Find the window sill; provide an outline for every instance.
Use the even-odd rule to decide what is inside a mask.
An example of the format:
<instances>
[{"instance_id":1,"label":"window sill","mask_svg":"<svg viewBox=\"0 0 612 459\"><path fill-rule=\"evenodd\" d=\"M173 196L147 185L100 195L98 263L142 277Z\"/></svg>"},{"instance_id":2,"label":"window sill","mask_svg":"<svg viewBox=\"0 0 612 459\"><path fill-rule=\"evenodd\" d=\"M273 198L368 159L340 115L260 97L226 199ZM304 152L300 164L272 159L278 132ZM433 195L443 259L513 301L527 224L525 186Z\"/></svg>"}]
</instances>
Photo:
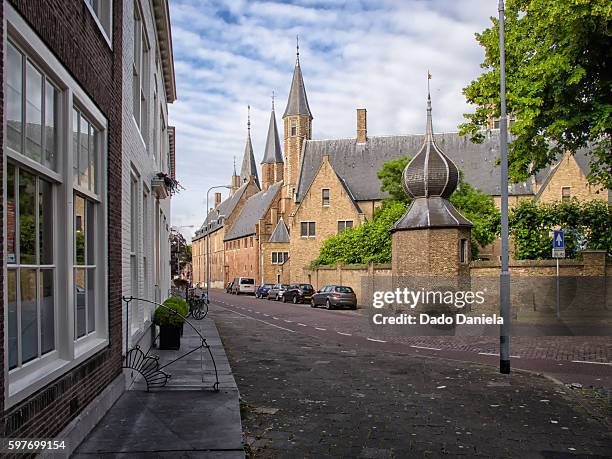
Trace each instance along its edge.
<instances>
[{"instance_id":1,"label":"window sill","mask_svg":"<svg viewBox=\"0 0 612 459\"><path fill-rule=\"evenodd\" d=\"M9 377L8 392L5 409L14 405L22 401L51 382L69 371L80 364L88 358L103 349L109 344L107 339L94 338L79 344L75 344L75 359L70 361L63 359L54 359L36 369L26 375L20 376L19 374L11 375L14 378Z\"/></svg>"}]
</instances>

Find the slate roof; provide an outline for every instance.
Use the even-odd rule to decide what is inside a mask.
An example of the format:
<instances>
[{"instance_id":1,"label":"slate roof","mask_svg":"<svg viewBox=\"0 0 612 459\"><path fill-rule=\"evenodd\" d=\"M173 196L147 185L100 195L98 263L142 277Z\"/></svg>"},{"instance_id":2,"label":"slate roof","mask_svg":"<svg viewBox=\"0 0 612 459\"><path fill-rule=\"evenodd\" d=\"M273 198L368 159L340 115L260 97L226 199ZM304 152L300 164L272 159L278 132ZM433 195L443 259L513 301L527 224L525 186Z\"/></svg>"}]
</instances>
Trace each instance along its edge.
<instances>
[{"instance_id":1,"label":"slate roof","mask_svg":"<svg viewBox=\"0 0 612 459\"><path fill-rule=\"evenodd\" d=\"M265 214L283 183L282 181L274 184L264 191L261 191L250 197L246 202L240 214L225 236L224 240L226 241L250 235L255 234L255 226L258 222Z\"/></svg>"},{"instance_id":2,"label":"slate roof","mask_svg":"<svg viewBox=\"0 0 612 459\"><path fill-rule=\"evenodd\" d=\"M209 231L212 233L224 226L223 223L219 223L218 219L221 214L225 218L229 217L234 210L240 199L247 187L248 183L244 183L234 194L230 196L220 203L218 207L209 212L204 222L198 231L196 231L195 240L208 234L206 229L210 222L210 226Z\"/></svg>"},{"instance_id":3,"label":"slate roof","mask_svg":"<svg viewBox=\"0 0 612 459\"><path fill-rule=\"evenodd\" d=\"M275 243L290 243L290 238L288 229L282 217L281 217L276 226L268 242Z\"/></svg>"},{"instance_id":4,"label":"slate roof","mask_svg":"<svg viewBox=\"0 0 612 459\"><path fill-rule=\"evenodd\" d=\"M241 182L243 183L248 182L249 176L253 176L254 180L258 187L260 187L259 179L258 177L257 166L255 161L251 139L249 130L247 137L243 159L241 171Z\"/></svg>"},{"instance_id":5,"label":"slate roof","mask_svg":"<svg viewBox=\"0 0 612 459\"><path fill-rule=\"evenodd\" d=\"M297 201L300 202L314 179L324 155L329 155L330 163L338 175L343 178L357 201L382 199L390 197L387 193L381 191L377 173L387 161L404 156L414 157L423 145L424 134L368 137L367 142L358 144L355 138L324 140L307 140L304 145L303 156L297 188ZM496 165L496 161L499 156L499 130L493 130L485 132L485 141L481 144L471 143L468 136L460 136L456 133L448 133L434 134L435 142L464 174L465 180L473 186L491 195L500 195L500 169ZM533 194L531 182L524 182L510 186L510 195Z\"/></svg>"},{"instance_id":6,"label":"slate roof","mask_svg":"<svg viewBox=\"0 0 612 459\"><path fill-rule=\"evenodd\" d=\"M431 196L429 197L419 197L413 200L405 213L394 225L391 229L391 232L403 230L438 227L469 227L473 226L471 222L462 215L446 198L438 196Z\"/></svg>"},{"instance_id":7,"label":"slate roof","mask_svg":"<svg viewBox=\"0 0 612 459\"><path fill-rule=\"evenodd\" d=\"M275 116L274 107L271 112L268 132L265 147L264 156L261 164L268 163L272 164L277 163L283 163L282 151Z\"/></svg>"},{"instance_id":8,"label":"slate roof","mask_svg":"<svg viewBox=\"0 0 612 459\"><path fill-rule=\"evenodd\" d=\"M287 104L283 117L294 115L305 115L312 119L312 116L307 99L305 87L302 75L300 64L298 59L295 66Z\"/></svg>"}]
</instances>

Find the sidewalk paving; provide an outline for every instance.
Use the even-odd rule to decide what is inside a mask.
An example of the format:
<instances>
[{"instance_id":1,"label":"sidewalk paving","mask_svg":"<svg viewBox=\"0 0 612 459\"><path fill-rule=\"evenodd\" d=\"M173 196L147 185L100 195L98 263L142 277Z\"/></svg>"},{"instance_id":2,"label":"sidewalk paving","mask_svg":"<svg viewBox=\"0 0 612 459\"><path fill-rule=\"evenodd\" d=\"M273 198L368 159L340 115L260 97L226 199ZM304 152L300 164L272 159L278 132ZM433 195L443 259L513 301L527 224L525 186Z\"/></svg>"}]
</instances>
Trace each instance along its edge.
<instances>
[{"instance_id":1,"label":"sidewalk paving","mask_svg":"<svg viewBox=\"0 0 612 459\"><path fill-rule=\"evenodd\" d=\"M169 457L231 459L244 458L239 402L239 393L214 321L208 317L200 321L189 320L207 340L216 363L219 377L219 392L212 391L215 377L211 359L206 349L194 352L188 356L169 365L165 370L171 377L165 387L146 392L146 385L142 379L138 380L131 389L125 392L78 448L72 458L102 457L135 458ZM151 353L159 356L160 367L187 352L199 346L200 338L192 328L185 324L180 351L160 351L154 348Z\"/></svg>"}]
</instances>

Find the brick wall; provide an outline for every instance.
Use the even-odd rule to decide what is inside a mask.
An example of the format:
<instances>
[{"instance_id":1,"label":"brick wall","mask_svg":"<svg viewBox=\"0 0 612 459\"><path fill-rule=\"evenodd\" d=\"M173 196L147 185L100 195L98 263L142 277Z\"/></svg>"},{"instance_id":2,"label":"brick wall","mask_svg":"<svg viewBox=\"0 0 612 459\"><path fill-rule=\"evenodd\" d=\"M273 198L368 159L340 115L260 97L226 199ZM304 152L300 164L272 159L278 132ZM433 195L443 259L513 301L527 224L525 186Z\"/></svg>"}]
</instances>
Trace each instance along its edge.
<instances>
[{"instance_id":1,"label":"brick wall","mask_svg":"<svg viewBox=\"0 0 612 459\"><path fill-rule=\"evenodd\" d=\"M51 0L44 2L9 0L71 73L108 119L108 280L109 346L23 401L5 411L3 402L2 430L1 435L5 437L52 437L63 428L121 372L121 293L122 289L121 262L121 113L122 67L121 59L122 41L121 21L124 2L117 0L113 1L113 51L108 45L84 2L65 0ZM0 362L4 362L4 348ZM5 329L0 322L0 330Z\"/></svg>"},{"instance_id":2,"label":"brick wall","mask_svg":"<svg viewBox=\"0 0 612 459\"><path fill-rule=\"evenodd\" d=\"M280 283L290 283L290 260L282 264L272 264L272 252L290 252L290 243L275 243L265 242L261 244L262 249L262 270L261 283L277 283L278 275L280 275Z\"/></svg>"},{"instance_id":3,"label":"brick wall","mask_svg":"<svg viewBox=\"0 0 612 459\"><path fill-rule=\"evenodd\" d=\"M359 212L353 203L329 162L329 158L325 156L309 190L304 197L293 215L289 220L291 239L291 248L290 252L291 262L291 282L305 282L304 271L317 256L324 241L330 237L338 233L338 220L351 220L355 227L364 221L364 215ZM301 237L301 228L299 224L304 221L316 221L316 237ZM330 190L330 199L328 208L322 205L322 191L325 187Z\"/></svg>"},{"instance_id":4,"label":"brick wall","mask_svg":"<svg viewBox=\"0 0 612 459\"><path fill-rule=\"evenodd\" d=\"M0 258L3 267L5 262L4 257L5 248L4 245L5 236L3 233L4 223L3 219L4 213L4 203L3 199L4 193L4 152L2 148L0 152L2 156L0 163L0 233L3 237L0 237ZM0 83L0 113L0 146L4 145L3 131L4 119L4 45L0 47ZM0 375L4 375L4 361L5 363L4 354L4 313L0 313ZM0 37L4 37L4 2L0 2ZM4 268L0 272L0 298L4 299ZM4 377L0 376L0 394L5 394L5 384ZM4 397L0 397L0 412L4 412Z\"/></svg>"},{"instance_id":5,"label":"brick wall","mask_svg":"<svg viewBox=\"0 0 612 459\"><path fill-rule=\"evenodd\" d=\"M392 264L394 276L411 276L415 275L430 276L464 276L468 275L470 228L428 228L424 229L399 231L394 232L392 236ZM460 263L460 239L465 239L468 245L466 252L466 263Z\"/></svg>"},{"instance_id":6,"label":"brick wall","mask_svg":"<svg viewBox=\"0 0 612 459\"><path fill-rule=\"evenodd\" d=\"M253 235L225 242L225 259L227 267L227 274L229 281L237 277L251 277L259 281L259 245L254 233Z\"/></svg>"},{"instance_id":7,"label":"brick wall","mask_svg":"<svg viewBox=\"0 0 612 459\"><path fill-rule=\"evenodd\" d=\"M590 323L594 321L605 321L612 324L612 262L604 251L584 251L579 259L570 259L560 260L560 287L562 302L562 317L568 320L580 319ZM511 302L514 319L530 321L537 320L540 313L549 318L553 315L556 301L556 260L523 260L510 262L511 290ZM390 265L342 265L321 267L314 270L305 270L304 282L309 282L317 289L328 284L339 284L351 286L357 294L358 304L367 307L371 305L372 290L392 290L398 285ZM476 261L469 264L469 274L460 280L469 280L469 289L473 291L485 291L486 303L471 310L475 313L494 312L499 311L499 282L500 266L498 262L486 261ZM405 252L404 257L412 257L414 252Z\"/></svg>"}]
</instances>

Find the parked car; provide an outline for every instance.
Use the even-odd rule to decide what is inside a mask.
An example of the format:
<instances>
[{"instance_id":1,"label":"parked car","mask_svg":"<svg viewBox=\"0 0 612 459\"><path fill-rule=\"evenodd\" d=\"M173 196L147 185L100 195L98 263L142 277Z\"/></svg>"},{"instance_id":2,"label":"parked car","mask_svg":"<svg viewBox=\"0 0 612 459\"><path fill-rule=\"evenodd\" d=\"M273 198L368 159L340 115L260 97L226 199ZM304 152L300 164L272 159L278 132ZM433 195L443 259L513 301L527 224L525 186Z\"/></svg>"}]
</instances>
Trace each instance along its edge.
<instances>
[{"instance_id":1,"label":"parked car","mask_svg":"<svg viewBox=\"0 0 612 459\"><path fill-rule=\"evenodd\" d=\"M312 295L311 303L311 307L316 307L323 304L328 309L332 309L338 307L348 307L353 310L357 308L356 296L352 288L347 286L333 285L327 285Z\"/></svg>"},{"instance_id":2,"label":"parked car","mask_svg":"<svg viewBox=\"0 0 612 459\"><path fill-rule=\"evenodd\" d=\"M267 298L268 293L269 289L273 287L273 284L261 284L257 289L255 292L255 297L258 298Z\"/></svg>"},{"instance_id":3,"label":"parked car","mask_svg":"<svg viewBox=\"0 0 612 459\"><path fill-rule=\"evenodd\" d=\"M310 302L315 291L311 284L291 284L287 290L282 294L282 301L285 302L291 301L295 304L300 303Z\"/></svg>"},{"instance_id":4,"label":"parked car","mask_svg":"<svg viewBox=\"0 0 612 459\"><path fill-rule=\"evenodd\" d=\"M288 284L275 284L269 290L267 295L267 299L270 300L275 300L277 301L281 299L282 295L284 292L289 286Z\"/></svg>"},{"instance_id":5,"label":"parked car","mask_svg":"<svg viewBox=\"0 0 612 459\"><path fill-rule=\"evenodd\" d=\"M233 281L229 281L231 282L228 282L225 288L225 292L227 293L231 293L232 291Z\"/></svg>"},{"instance_id":6,"label":"parked car","mask_svg":"<svg viewBox=\"0 0 612 459\"><path fill-rule=\"evenodd\" d=\"M242 294L254 294L256 289L255 282L254 278L242 277L238 277L234 279L233 284L231 289L231 293L233 293L237 295Z\"/></svg>"}]
</instances>

